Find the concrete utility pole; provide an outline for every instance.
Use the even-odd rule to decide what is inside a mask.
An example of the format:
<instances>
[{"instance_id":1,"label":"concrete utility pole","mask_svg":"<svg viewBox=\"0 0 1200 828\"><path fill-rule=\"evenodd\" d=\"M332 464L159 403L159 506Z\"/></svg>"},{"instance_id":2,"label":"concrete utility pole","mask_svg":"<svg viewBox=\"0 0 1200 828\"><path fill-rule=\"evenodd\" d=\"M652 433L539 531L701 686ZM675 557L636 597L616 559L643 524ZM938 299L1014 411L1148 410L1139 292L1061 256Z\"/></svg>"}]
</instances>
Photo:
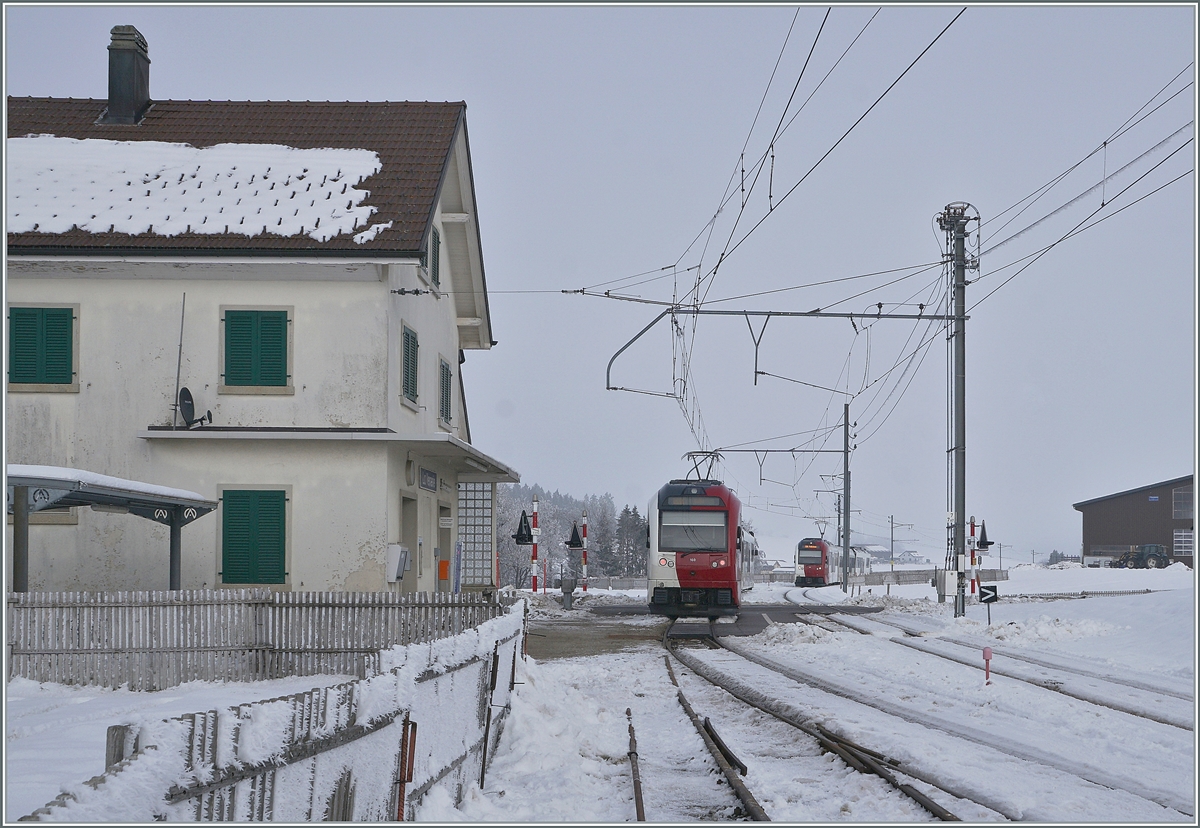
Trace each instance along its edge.
<instances>
[{"instance_id":1,"label":"concrete utility pole","mask_svg":"<svg viewBox=\"0 0 1200 828\"><path fill-rule=\"evenodd\" d=\"M965 450L966 442L965 387L965 332L966 310L965 294L967 261L966 256L966 223L978 220L978 216L968 216L967 211L971 206L962 202L948 205L938 217L939 226L947 234L947 245L952 254L953 304L953 434L950 452L953 471L953 510L950 514L947 570L953 568L957 575L954 617L965 616L966 568L965 564L966 548L965 526L966 484Z\"/></svg>"},{"instance_id":2,"label":"concrete utility pole","mask_svg":"<svg viewBox=\"0 0 1200 828\"><path fill-rule=\"evenodd\" d=\"M842 592L848 592L848 582L850 555L850 474L849 463L850 441L849 403L844 403L844 467L843 471L842 524L844 528L842 539L843 554L842 577Z\"/></svg>"}]
</instances>

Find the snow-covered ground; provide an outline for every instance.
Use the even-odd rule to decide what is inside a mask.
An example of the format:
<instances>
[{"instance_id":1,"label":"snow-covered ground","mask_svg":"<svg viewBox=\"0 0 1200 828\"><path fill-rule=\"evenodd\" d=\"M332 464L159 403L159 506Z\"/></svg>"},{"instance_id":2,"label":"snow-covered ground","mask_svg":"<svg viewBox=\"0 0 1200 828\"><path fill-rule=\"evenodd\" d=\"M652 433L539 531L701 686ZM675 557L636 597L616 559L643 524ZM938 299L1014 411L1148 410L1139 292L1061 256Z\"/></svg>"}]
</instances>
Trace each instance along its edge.
<instances>
[{"instance_id":1,"label":"snow-covered ground","mask_svg":"<svg viewBox=\"0 0 1200 828\"><path fill-rule=\"evenodd\" d=\"M1195 806L1195 732L1121 713L1022 682L1017 674L1040 671L1103 701L1114 685L1022 661L1018 655L1187 695L1173 714L1195 720L1195 575L1180 564L1158 572L1021 565L1012 568L987 625L987 607L968 603L966 618L953 619L952 603L939 604L930 586L878 587L850 599L836 587L807 591L809 599L882 607L883 612L855 618L867 635L803 625L773 625L738 645L837 687L863 688L926 723L902 722L839 696L774 679L780 696L793 693L798 710L918 769L953 783L971 802L913 783L966 821L1042 821L1195 822L1177 809ZM634 725L648 821L690 822L734 817L736 804L675 697L659 644L631 638L628 649L604 655L519 662L517 695L482 788L472 785L456 808L450 790L432 790L416 815L425 822L633 822L628 724ZM13 820L102 771L106 726L284 695L346 677L310 677L247 685L194 683L154 694L10 681L6 691L5 818ZM676 663L678 679L701 717L709 716L731 748L749 767L746 781L774 820L795 822L931 822L933 817L874 777L859 775L776 720L742 705ZM567 614L555 589L530 598L532 621L586 623L588 606L646 602L645 590L592 590ZM959 731L1003 737L1004 746L1055 760L1058 770L956 740ZM757 585L747 596L752 605L805 599L804 590L782 583ZM920 633L914 645L963 657L960 665L890 641L904 629ZM1152 593L1053 600L1017 596L1148 589ZM1155 800L1174 804L1175 811L1118 788L1142 780ZM643 630L662 619L633 615L604 619ZM981 648L994 648L992 685L984 685ZM1125 703L1136 705L1142 691L1130 686ZM742 679L769 679L742 665ZM1082 781L1062 767L1080 771L1092 781Z\"/></svg>"},{"instance_id":2,"label":"snow-covered ground","mask_svg":"<svg viewBox=\"0 0 1200 828\"><path fill-rule=\"evenodd\" d=\"M71 686L14 678L8 682L5 695L4 802L5 822L14 821L47 804L62 792L82 788L83 782L104 772L107 728L116 724L144 724L185 714L278 697L353 680L354 676L326 675L241 683L191 682L158 692L137 692L129 690Z\"/></svg>"},{"instance_id":3,"label":"snow-covered ground","mask_svg":"<svg viewBox=\"0 0 1200 828\"><path fill-rule=\"evenodd\" d=\"M810 598L885 608L869 617L880 629L868 636L801 625L776 625L741 643L778 661L802 667L835 685L866 686L907 712L925 711L943 730L894 719L837 696L777 681L778 695L797 694L799 711L946 782L973 801L949 797L919 782L914 783L966 821L1195 822L1181 812L1102 783L1145 784L1145 794L1194 812L1194 732L1131 716L993 673L991 686L984 684L982 645L994 647L993 667L1040 669L1001 653L1030 655L1092 672L1186 691L1185 718L1194 721L1195 597L1193 572L1180 565L1156 571L1086 569L1067 565L1016 565L998 586L1001 596L1155 589L1149 594L1064 599L1006 598L993 606L989 628L986 606L970 603L965 618L954 619L952 602L939 604L931 586L878 587L849 599L837 587L808 591ZM423 821L514 822L552 821L633 822L627 708L632 715L648 821L672 822L730 818L736 805L678 702L658 644L644 641L616 654L526 662L524 682L482 789L474 785L456 809L447 791L429 795L417 817ZM795 822L933 821L933 817L877 779L851 772L841 761L804 744L788 726L737 702L676 664L681 684L701 717L709 716L731 748L749 767L746 781L773 820ZM918 640L972 654L976 664L954 664L887 641L902 631L879 620L922 631ZM752 605L803 599L802 590L782 584L758 584L747 596ZM534 598L531 617L544 625L566 617L553 590ZM592 591L578 606L645 602L645 591ZM956 739L955 730L992 736L1028 759ZM627 616L632 626L662 622L645 616ZM1068 770L1035 763L1042 754ZM965 640L979 648L943 643L946 637ZM1140 763L1136 768L1118 767L1118 761Z\"/></svg>"}]
</instances>

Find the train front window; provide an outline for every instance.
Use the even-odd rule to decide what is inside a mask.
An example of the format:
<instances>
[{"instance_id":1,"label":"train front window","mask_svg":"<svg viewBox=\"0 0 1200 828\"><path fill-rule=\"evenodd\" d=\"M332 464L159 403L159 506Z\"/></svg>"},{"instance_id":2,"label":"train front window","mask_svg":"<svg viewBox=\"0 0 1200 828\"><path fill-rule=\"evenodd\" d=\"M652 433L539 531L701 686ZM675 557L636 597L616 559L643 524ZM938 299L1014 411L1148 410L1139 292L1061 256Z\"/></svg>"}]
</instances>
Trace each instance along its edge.
<instances>
[{"instance_id":1,"label":"train front window","mask_svg":"<svg viewBox=\"0 0 1200 828\"><path fill-rule=\"evenodd\" d=\"M727 512L678 512L666 511L661 514L660 546L663 550L684 552L699 551L725 551L727 544Z\"/></svg>"},{"instance_id":2,"label":"train front window","mask_svg":"<svg viewBox=\"0 0 1200 828\"><path fill-rule=\"evenodd\" d=\"M808 548L800 547L797 552L797 563L818 564L822 563L822 550L819 548Z\"/></svg>"}]
</instances>

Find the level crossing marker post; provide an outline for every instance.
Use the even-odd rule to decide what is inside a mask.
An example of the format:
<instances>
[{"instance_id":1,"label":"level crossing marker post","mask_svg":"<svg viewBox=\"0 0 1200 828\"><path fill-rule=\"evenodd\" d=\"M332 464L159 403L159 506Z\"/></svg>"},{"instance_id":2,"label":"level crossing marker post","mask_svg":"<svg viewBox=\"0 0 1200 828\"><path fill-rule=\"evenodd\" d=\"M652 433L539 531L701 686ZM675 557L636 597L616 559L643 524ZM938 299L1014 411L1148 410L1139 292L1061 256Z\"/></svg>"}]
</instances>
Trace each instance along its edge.
<instances>
[{"instance_id":1,"label":"level crossing marker post","mask_svg":"<svg viewBox=\"0 0 1200 828\"><path fill-rule=\"evenodd\" d=\"M582 517L582 539L583 543L582 554L582 590L586 595L588 582L587 563L588 536L587 529L588 525L587 518L587 511L584 509Z\"/></svg>"},{"instance_id":2,"label":"level crossing marker post","mask_svg":"<svg viewBox=\"0 0 1200 828\"><path fill-rule=\"evenodd\" d=\"M531 565L532 591L536 594L538 587L538 536L540 532L538 528L538 499L535 493L533 500L532 523L532 535L533 537L531 557Z\"/></svg>"}]
</instances>

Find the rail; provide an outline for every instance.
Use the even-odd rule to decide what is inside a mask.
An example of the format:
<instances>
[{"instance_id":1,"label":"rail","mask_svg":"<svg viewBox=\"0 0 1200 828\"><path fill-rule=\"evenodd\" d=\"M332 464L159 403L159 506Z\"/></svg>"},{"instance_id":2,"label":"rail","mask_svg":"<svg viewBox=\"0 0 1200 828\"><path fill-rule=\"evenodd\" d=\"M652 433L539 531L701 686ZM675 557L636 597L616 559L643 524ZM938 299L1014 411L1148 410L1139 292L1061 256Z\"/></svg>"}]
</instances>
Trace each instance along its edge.
<instances>
[{"instance_id":1,"label":"rail","mask_svg":"<svg viewBox=\"0 0 1200 828\"><path fill-rule=\"evenodd\" d=\"M732 688L715 679L703 665L684 651L669 647L668 651L702 678L723 689L741 701L778 719L813 737L824 749L840 757L849 767L860 772L877 775L939 819L945 821L959 821L959 818L909 784L899 782L886 766L899 766L899 762L855 743L821 726L804 721L760 694L748 692L741 688ZM711 640L718 646L725 647L712 630L710 625ZM668 655L667 664L673 683L676 683Z\"/></svg>"}]
</instances>

